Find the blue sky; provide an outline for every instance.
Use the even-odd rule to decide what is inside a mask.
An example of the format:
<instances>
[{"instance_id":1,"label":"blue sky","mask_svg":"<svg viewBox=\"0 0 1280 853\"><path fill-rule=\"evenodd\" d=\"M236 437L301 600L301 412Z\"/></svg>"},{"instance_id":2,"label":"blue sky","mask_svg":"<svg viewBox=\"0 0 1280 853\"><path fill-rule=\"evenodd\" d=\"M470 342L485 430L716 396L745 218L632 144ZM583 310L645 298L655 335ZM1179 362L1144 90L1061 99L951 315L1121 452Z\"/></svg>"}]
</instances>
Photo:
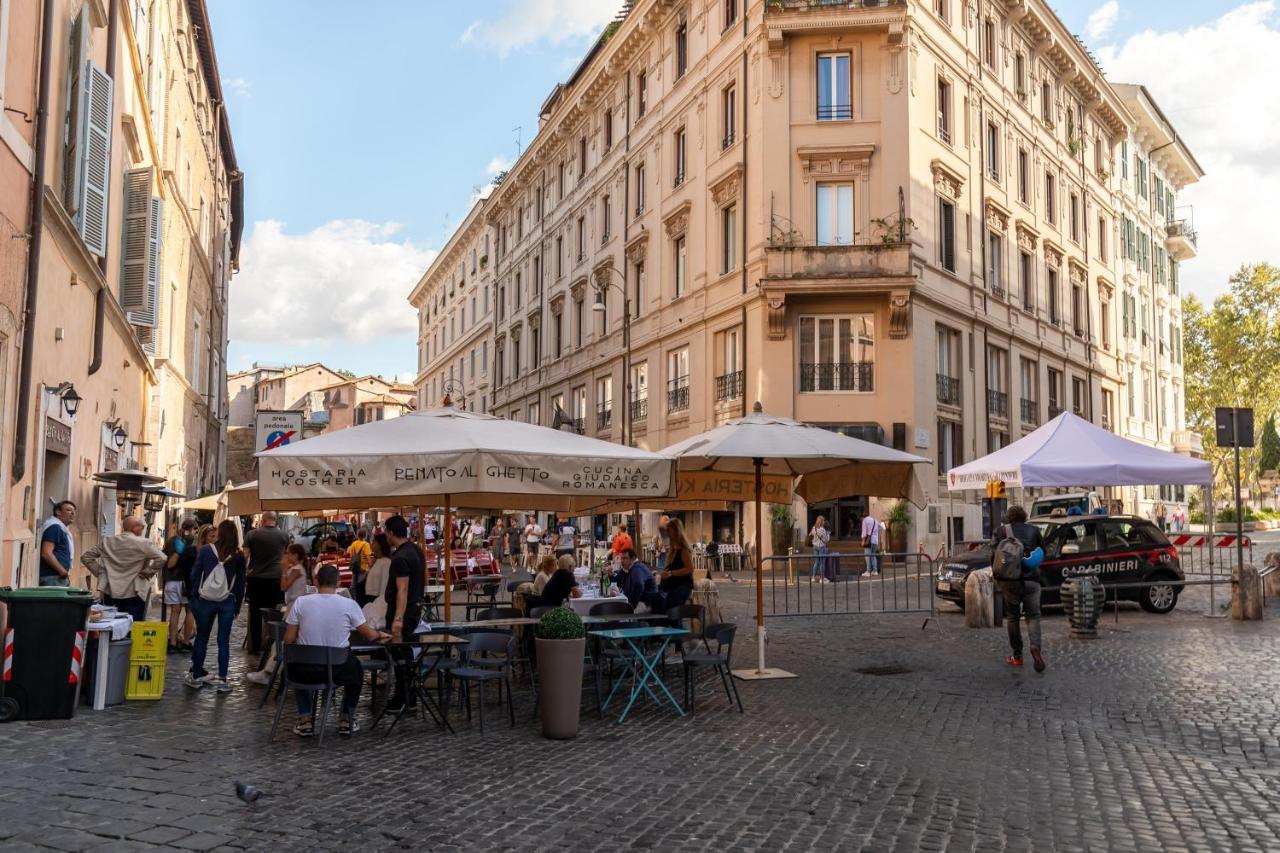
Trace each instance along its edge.
<instances>
[{"instance_id":1,"label":"blue sky","mask_svg":"<svg viewBox=\"0 0 1280 853\"><path fill-rule=\"evenodd\" d=\"M536 110L555 83L566 77L620 0L381 0L356 4L334 0L209 0L213 32L239 161L246 174L246 234L241 273L232 283L231 370L252 363L321 360L362 373L411 374L416 364L413 313L404 298L467 209L476 187L517 154L517 126L525 144L536 133ZM1201 257L1184 269L1184 280L1208 295L1220 289L1227 272L1256 251L1275 252L1274 228L1242 232L1239 223L1253 209L1231 187L1257 187L1257 218L1272 221L1269 200L1280 196L1280 179L1271 174L1268 152L1280 151L1280 20L1273 0L1249 4L1225 0L1167 3L1156 0L1111 0L1063 5L1058 11L1120 81L1146 83L1210 174L1200 186L1182 195L1194 211L1201 234Z\"/></svg>"}]
</instances>

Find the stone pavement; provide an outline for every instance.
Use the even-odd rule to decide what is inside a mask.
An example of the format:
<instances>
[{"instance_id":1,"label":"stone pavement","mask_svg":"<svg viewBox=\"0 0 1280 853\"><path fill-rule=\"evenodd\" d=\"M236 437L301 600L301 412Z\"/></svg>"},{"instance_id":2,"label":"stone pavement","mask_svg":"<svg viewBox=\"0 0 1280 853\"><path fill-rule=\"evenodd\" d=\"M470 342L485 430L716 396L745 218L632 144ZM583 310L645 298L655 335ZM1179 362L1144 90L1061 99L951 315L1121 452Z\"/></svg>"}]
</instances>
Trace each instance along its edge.
<instances>
[{"instance_id":1,"label":"stone pavement","mask_svg":"<svg viewBox=\"0 0 1280 853\"><path fill-rule=\"evenodd\" d=\"M803 618L771 621L770 663L797 672L797 680L739 684L747 712L740 716L709 683L701 692L697 716L681 719L648 707L623 724L588 716L576 741L552 742L539 738L526 698L511 729L494 709L485 734L461 721L451 737L419 721L404 720L388 740L367 728L351 740L301 741L286 731L267 744L270 708L258 711L259 688L191 693L180 684L181 661L172 657L165 698L54 722L15 723L0 728L0 850L254 849L467 851L610 850L715 851L838 850L1274 850L1280 847L1280 725L1278 721L1280 610L1260 625L1204 619L1197 589L1168 617L1127 609L1093 641L1071 641L1061 613L1046 616L1047 673L1006 668L1003 630L971 631L949 604L926 625L919 615ZM742 625L737 656L743 665L752 657L748 584L723 584L725 614ZM233 781L247 780L268 793L254 805L235 799ZM863 675L855 670L890 664L909 670L897 675Z\"/></svg>"}]
</instances>

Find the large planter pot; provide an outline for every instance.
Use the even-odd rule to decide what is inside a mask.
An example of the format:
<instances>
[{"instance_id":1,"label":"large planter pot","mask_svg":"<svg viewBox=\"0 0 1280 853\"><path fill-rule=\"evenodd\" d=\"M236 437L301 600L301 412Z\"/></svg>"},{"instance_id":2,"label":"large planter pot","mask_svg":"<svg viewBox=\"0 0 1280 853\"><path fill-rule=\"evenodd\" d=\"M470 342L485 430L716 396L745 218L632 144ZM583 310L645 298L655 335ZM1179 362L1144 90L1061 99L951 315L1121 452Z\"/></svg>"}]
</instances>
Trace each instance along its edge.
<instances>
[{"instance_id":1,"label":"large planter pot","mask_svg":"<svg viewBox=\"0 0 1280 853\"><path fill-rule=\"evenodd\" d=\"M536 645L539 679L539 701L541 732L544 737L559 739L573 738L578 733L585 648L585 638L566 640L556 640L537 638Z\"/></svg>"},{"instance_id":2,"label":"large planter pot","mask_svg":"<svg viewBox=\"0 0 1280 853\"><path fill-rule=\"evenodd\" d=\"M909 527L906 525L894 524L889 527L888 532L889 553L893 553L902 554L908 552L908 537Z\"/></svg>"}]
</instances>

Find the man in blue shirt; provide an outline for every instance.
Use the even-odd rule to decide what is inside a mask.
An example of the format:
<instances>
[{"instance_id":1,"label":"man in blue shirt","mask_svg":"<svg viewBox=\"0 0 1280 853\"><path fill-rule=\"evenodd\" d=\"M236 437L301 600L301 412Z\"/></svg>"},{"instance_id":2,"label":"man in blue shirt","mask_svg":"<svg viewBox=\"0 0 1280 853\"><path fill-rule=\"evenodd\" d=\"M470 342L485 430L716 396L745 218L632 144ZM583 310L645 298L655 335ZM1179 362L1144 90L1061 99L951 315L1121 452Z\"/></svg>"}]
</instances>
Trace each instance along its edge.
<instances>
[{"instance_id":1,"label":"man in blue shirt","mask_svg":"<svg viewBox=\"0 0 1280 853\"><path fill-rule=\"evenodd\" d=\"M643 603L653 612L661 612L663 595L658 588L655 577L649 567L643 562L638 560L634 548L626 548L620 554L621 569L613 574L612 578L633 608Z\"/></svg>"},{"instance_id":2,"label":"man in blue shirt","mask_svg":"<svg viewBox=\"0 0 1280 853\"><path fill-rule=\"evenodd\" d=\"M55 506L53 515L46 521L41 531L41 537L39 572L39 586L61 586L65 587L70 585L70 571L74 557L74 541L69 528L76 515L76 507L74 503L64 499Z\"/></svg>"}]
</instances>

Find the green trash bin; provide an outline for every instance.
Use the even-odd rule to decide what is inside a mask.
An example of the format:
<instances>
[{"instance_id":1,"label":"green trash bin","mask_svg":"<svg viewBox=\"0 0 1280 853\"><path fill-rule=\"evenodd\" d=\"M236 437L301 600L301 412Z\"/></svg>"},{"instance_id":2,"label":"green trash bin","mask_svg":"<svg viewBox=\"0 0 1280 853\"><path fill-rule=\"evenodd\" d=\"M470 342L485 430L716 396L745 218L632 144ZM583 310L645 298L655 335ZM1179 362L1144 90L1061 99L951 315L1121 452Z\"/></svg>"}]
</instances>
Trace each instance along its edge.
<instances>
[{"instance_id":1,"label":"green trash bin","mask_svg":"<svg viewBox=\"0 0 1280 853\"><path fill-rule=\"evenodd\" d=\"M86 590L63 587L4 588L0 589L0 601L8 609L3 629L0 668L0 722L16 719L65 719L73 716L82 679L87 619L93 596Z\"/></svg>"}]
</instances>

